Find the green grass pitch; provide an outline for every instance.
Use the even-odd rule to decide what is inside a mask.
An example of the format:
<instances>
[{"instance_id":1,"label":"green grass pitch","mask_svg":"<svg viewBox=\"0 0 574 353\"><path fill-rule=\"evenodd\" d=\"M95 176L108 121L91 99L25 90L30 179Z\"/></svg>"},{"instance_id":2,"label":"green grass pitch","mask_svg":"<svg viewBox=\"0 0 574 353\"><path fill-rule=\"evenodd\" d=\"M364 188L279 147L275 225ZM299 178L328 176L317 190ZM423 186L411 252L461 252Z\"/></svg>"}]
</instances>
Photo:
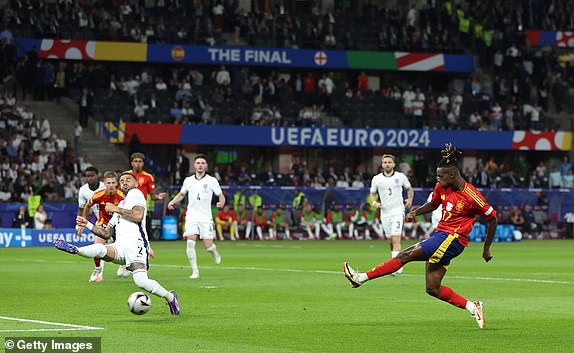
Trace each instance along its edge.
<instances>
[{"instance_id":1,"label":"green grass pitch","mask_svg":"<svg viewBox=\"0 0 574 353\"><path fill-rule=\"evenodd\" d=\"M197 246L202 279L191 281L184 242L154 242L156 259L151 261L150 277L157 280L168 289L177 289L182 311L179 317L171 316L163 299L152 296L152 307L148 315L136 316L128 312L126 301L130 293L138 290L131 278L121 279L114 276L118 265L106 264L105 281L101 283L87 283L93 264L91 260L63 253L51 248L0 248L0 317L0 336L17 336L102 337L102 352L325 352L573 352L574 337L574 241L553 240L512 243L495 243L492 248L494 260L487 264L481 258L482 244L473 243L452 263L443 283L470 300L480 299L485 303L486 329L481 331L467 312L428 296L425 292L423 262L408 263L403 276L381 278L352 290L340 271L344 260L364 271L389 258L387 243L379 241L336 241L218 242L223 264L215 267L209 255ZM35 322L9 320L5 318L14 318L95 327L103 330L62 330L71 327Z\"/></svg>"}]
</instances>

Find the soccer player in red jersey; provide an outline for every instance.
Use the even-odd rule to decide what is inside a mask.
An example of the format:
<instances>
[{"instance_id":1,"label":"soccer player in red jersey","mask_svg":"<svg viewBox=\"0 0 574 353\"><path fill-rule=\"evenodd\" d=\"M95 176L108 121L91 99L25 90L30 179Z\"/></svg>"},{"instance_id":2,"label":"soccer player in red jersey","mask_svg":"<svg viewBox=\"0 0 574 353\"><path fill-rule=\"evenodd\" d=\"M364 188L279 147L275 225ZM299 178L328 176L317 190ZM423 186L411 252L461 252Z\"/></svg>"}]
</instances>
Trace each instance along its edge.
<instances>
[{"instance_id":1,"label":"soccer player in red jersey","mask_svg":"<svg viewBox=\"0 0 574 353\"><path fill-rule=\"evenodd\" d=\"M145 157L143 153L135 152L130 157L130 162L132 169L128 171L136 176L138 184L138 188L144 195L144 197L147 201L148 193L153 201L162 200L168 195L165 192L157 194L155 192L154 178L152 174L147 172L143 170Z\"/></svg>"},{"instance_id":2,"label":"soccer player in red jersey","mask_svg":"<svg viewBox=\"0 0 574 353\"><path fill-rule=\"evenodd\" d=\"M345 262L343 267L345 276L355 288L361 286L364 282L393 273L411 261L426 261L426 290L428 294L460 308L468 310L474 318L480 328L486 328L483 310L483 303L479 301L469 301L441 283L451 260L460 255L468 243L468 237L473 227L475 216L478 215L488 221L487 233L482 256L487 263L493 258L490 247L494 237L497 225L496 212L477 189L461 177L459 162L463 154L451 145L447 144L445 149L441 150L442 160L438 163L437 172L438 182L434 190L432 199L420 207L407 213L407 217L411 219L419 215L429 213L442 205L442 217L434 234L428 239L404 249L394 258L373 268L365 273L360 273L353 269Z\"/></svg>"},{"instance_id":3,"label":"soccer player in red jersey","mask_svg":"<svg viewBox=\"0 0 574 353\"><path fill-rule=\"evenodd\" d=\"M105 207L107 203L111 203L117 206L124 197L123 192L117 188L117 183L116 174L111 171L106 171L103 176L105 188L95 192L86 204L81 215L85 218L89 215L90 209L93 205L98 205L99 215L96 225L105 228L113 215L106 211ZM94 261L95 267L89 281L92 282L99 282L103 281L104 262L102 262L100 258L94 257ZM98 243L105 244L107 241L97 236L94 243Z\"/></svg>"}]
</instances>

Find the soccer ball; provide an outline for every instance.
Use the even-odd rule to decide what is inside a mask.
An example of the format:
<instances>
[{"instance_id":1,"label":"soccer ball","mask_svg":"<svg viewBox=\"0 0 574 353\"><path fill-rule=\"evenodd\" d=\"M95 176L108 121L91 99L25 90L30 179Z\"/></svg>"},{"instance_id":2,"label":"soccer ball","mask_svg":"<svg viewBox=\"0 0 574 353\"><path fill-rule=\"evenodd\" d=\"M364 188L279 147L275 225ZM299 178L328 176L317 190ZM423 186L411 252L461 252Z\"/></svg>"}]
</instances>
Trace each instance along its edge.
<instances>
[{"instance_id":1,"label":"soccer ball","mask_svg":"<svg viewBox=\"0 0 574 353\"><path fill-rule=\"evenodd\" d=\"M136 315L142 315L148 312L151 306L151 299L146 293L142 292L134 292L129 296L127 304L130 312Z\"/></svg>"}]
</instances>

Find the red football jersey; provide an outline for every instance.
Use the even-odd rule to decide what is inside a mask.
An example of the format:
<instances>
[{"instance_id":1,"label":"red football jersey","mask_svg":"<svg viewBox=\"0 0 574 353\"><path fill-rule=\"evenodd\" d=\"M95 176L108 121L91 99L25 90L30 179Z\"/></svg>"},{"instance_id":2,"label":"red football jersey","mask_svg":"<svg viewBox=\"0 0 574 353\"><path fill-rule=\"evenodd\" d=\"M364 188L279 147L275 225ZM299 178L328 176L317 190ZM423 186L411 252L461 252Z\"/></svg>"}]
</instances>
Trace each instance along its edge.
<instances>
[{"instance_id":1,"label":"red football jersey","mask_svg":"<svg viewBox=\"0 0 574 353\"><path fill-rule=\"evenodd\" d=\"M442 204L442 216L436 230L438 232L445 232L449 234L458 234L460 244L464 246L468 246L468 236L473 227L476 214L487 220L489 220L496 216L497 212L488 203L480 192L473 186L466 182L462 191L455 191L451 188L444 189L437 183L435 187L431 201L433 205L437 205Z\"/></svg>"},{"instance_id":2,"label":"red football jersey","mask_svg":"<svg viewBox=\"0 0 574 353\"><path fill-rule=\"evenodd\" d=\"M233 211L228 211L227 213L222 210L219 210L216 216L218 218L223 221L233 220L234 218Z\"/></svg>"},{"instance_id":3,"label":"red football jersey","mask_svg":"<svg viewBox=\"0 0 574 353\"><path fill-rule=\"evenodd\" d=\"M109 196L106 189L104 189L94 193L92 197L88 202L89 207L95 204L98 204L99 213L99 217L96 225L100 226L107 225L111 218L113 214L105 211L105 207L106 203L112 203L117 206L120 202L125 197L122 191L116 188L116 192L111 196Z\"/></svg>"},{"instance_id":4,"label":"red football jersey","mask_svg":"<svg viewBox=\"0 0 574 353\"><path fill-rule=\"evenodd\" d=\"M147 200L148 194L152 194L156 191L155 190L154 180L153 175L145 171L140 172L142 173L135 173L133 169L128 171L136 176L138 184L138 188L143 194L145 199Z\"/></svg>"}]
</instances>

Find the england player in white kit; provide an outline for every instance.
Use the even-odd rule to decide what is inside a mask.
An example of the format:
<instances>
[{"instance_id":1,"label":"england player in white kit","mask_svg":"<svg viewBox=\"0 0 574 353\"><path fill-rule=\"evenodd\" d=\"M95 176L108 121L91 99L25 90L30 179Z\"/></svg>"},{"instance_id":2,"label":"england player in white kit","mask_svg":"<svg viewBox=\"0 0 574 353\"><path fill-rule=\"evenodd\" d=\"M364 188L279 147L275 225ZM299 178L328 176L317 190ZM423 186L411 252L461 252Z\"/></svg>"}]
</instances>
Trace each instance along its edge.
<instances>
[{"instance_id":1,"label":"england player in white kit","mask_svg":"<svg viewBox=\"0 0 574 353\"><path fill-rule=\"evenodd\" d=\"M401 250L400 240L402 235L405 216L405 208L409 209L412 205L414 195L414 191L408 179L405 174L394 170L395 164L395 156L386 153L382 158L382 165L383 171L372 178L370 190L370 199L373 206L381 210L381 221L385 235L389 241L392 257L395 257ZM407 199L403 200L403 190L407 189ZM402 274L402 268L396 272ZM377 195L380 199L380 202L377 201Z\"/></svg>"},{"instance_id":2,"label":"england player in white kit","mask_svg":"<svg viewBox=\"0 0 574 353\"><path fill-rule=\"evenodd\" d=\"M218 195L218 201L216 207L221 208L225 205L226 199L217 180L206 173L208 165L206 156L202 154L198 154L194 159L194 167L195 171L194 175L185 178L181 190L168 204L168 209L173 210L176 204L188 196L188 206L187 204L184 238L187 238L187 246L186 251L192 270L191 279L199 278L199 272L195 247L198 236L203 242L204 249L212 254L215 264L221 264L221 257L213 241L215 237L214 223L211 208L212 194Z\"/></svg>"},{"instance_id":3,"label":"england player in white kit","mask_svg":"<svg viewBox=\"0 0 574 353\"><path fill-rule=\"evenodd\" d=\"M86 169L84 174L86 179L86 183L80 187L78 194L78 216L82 216L85 205L89 202L95 192L96 192L106 188L103 182L99 180L99 170L92 166ZM94 269L89 279L89 282L98 282L102 279L101 275L103 263L101 263L101 259L94 257ZM95 216L97 221L99 217L99 212L98 205L94 204L90 209L93 215ZM79 236L83 232L84 228L76 225L76 231ZM93 243L106 243L103 239L96 237Z\"/></svg>"},{"instance_id":4,"label":"england player in white kit","mask_svg":"<svg viewBox=\"0 0 574 353\"><path fill-rule=\"evenodd\" d=\"M86 228L99 237L107 239L115 236L115 243L106 245L97 243L79 248L60 239L53 244L58 249L73 254L77 254L84 257L95 257L116 263L125 265L128 270L132 272L134 283L140 288L160 297L165 298L173 315L179 315L180 311L176 291L168 291L156 281L148 278L149 258L149 242L145 227L146 211L146 202L141 191L137 187L137 180L135 175L125 171L120 177L120 186L126 196L117 206L112 203L107 203L104 210L114 214L107 227L103 228L93 224L81 216L77 216L76 221L78 226Z\"/></svg>"}]
</instances>

